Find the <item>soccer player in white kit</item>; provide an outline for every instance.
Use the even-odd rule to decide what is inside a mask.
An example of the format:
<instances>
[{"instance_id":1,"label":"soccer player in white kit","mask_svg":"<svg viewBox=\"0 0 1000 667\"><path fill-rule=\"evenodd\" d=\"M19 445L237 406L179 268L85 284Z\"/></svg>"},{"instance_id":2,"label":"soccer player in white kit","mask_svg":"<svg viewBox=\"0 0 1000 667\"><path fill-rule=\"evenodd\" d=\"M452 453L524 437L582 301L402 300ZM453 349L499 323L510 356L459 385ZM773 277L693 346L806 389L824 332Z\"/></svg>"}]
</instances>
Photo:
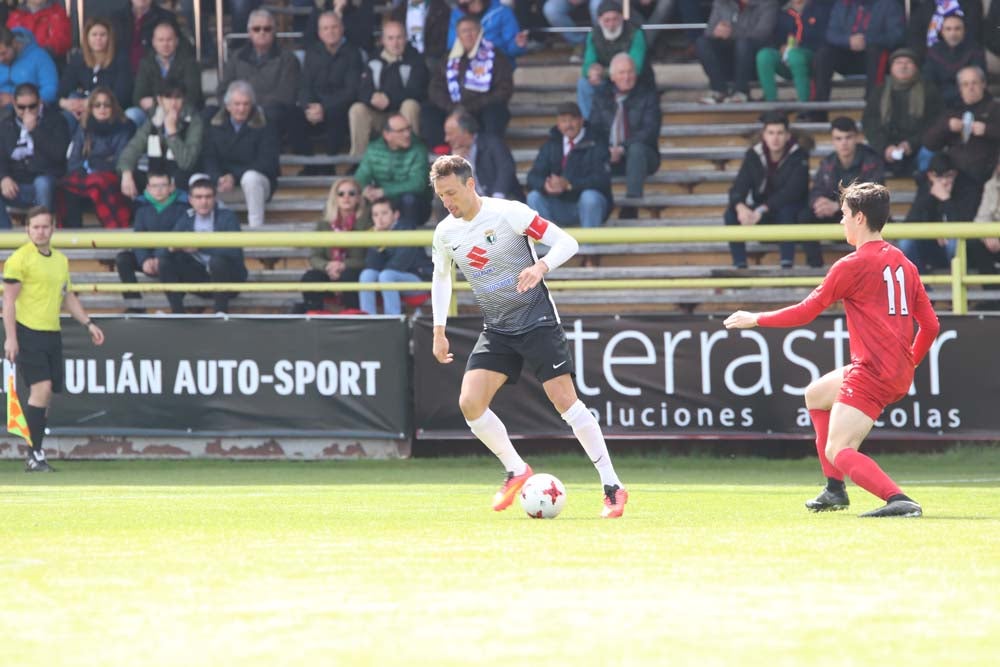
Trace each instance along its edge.
<instances>
[{"instance_id":1,"label":"soccer player in white kit","mask_svg":"<svg viewBox=\"0 0 1000 667\"><path fill-rule=\"evenodd\" d=\"M578 252L577 240L521 202L478 196L471 166L463 157L448 155L435 159L430 172L431 183L450 215L436 226L433 244L434 273L432 278L433 354L440 363L454 362L445 331L451 295L452 264L457 264L470 284L484 316L484 328L467 363L459 400L460 408L472 432L498 457L506 471L505 482L493 499L493 510L502 511L510 505L533 470L517 453L500 418L488 407L502 385L516 383L525 363L542 384L548 398L572 430L599 472L604 491L602 518L619 518L629 497L613 467L598 421L577 396L572 377L573 362L559 316L542 277ZM551 247L544 259L538 259L531 238Z\"/></svg>"}]
</instances>

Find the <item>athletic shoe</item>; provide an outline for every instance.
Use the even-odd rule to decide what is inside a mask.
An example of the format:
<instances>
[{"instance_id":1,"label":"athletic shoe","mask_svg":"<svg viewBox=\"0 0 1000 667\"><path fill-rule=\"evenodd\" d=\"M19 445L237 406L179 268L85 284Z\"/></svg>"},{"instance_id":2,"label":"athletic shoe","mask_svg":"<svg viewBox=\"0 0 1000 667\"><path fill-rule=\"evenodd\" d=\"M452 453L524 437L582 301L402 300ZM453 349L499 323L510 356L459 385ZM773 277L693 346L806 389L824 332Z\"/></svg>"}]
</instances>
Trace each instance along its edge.
<instances>
[{"instance_id":1,"label":"athletic shoe","mask_svg":"<svg viewBox=\"0 0 1000 667\"><path fill-rule=\"evenodd\" d=\"M495 494L492 507L494 511L503 511L509 507L529 477L534 474L529 464L521 475L515 475L510 470L506 474L506 478L504 483L500 490Z\"/></svg>"},{"instance_id":2,"label":"athletic shoe","mask_svg":"<svg viewBox=\"0 0 1000 667\"><path fill-rule=\"evenodd\" d=\"M25 472L31 473L38 472L55 472L55 469L48 464L46 460L39 460L34 457L34 455L29 453L25 465Z\"/></svg>"},{"instance_id":3,"label":"athletic shoe","mask_svg":"<svg viewBox=\"0 0 1000 667\"><path fill-rule=\"evenodd\" d=\"M815 498L805 502L806 508L813 512L836 511L846 509L850 503L846 489L836 492L825 489Z\"/></svg>"},{"instance_id":4,"label":"athletic shoe","mask_svg":"<svg viewBox=\"0 0 1000 667\"><path fill-rule=\"evenodd\" d=\"M892 517L913 518L922 516L922 507L917 503L910 500L895 500L888 503L884 506L860 515L860 518L877 518Z\"/></svg>"},{"instance_id":5,"label":"athletic shoe","mask_svg":"<svg viewBox=\"0 0 1000 667\"><path fill-rule=\"evenodd\" d=\"M628 500L628 492L624 489L617 485L604 485L604 507L601 514L601 518L620 518L623 514L624 508Z\"/></svg>"}]
</instances>

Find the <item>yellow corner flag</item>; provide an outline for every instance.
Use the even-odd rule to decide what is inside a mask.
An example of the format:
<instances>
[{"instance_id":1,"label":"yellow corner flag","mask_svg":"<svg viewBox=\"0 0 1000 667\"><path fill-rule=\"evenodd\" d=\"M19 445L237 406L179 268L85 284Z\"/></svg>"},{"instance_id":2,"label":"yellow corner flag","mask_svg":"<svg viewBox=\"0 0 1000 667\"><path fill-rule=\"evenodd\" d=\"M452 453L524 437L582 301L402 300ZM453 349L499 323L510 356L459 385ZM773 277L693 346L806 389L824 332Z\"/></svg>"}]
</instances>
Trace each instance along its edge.
<instances>
[{"instance_id":1,"label":"yellow corner flag","mask_svg":"<svg viewBox=\"0 0 1000 667\"><path fill-rule=\"evenodd\" d=\"M29 428L16 391L16 367L12 366L11 370L6 379L7 401L7 429L9 433L22 437L28 443L29 447L33 446Z\"/></svg>"}]
</instances>

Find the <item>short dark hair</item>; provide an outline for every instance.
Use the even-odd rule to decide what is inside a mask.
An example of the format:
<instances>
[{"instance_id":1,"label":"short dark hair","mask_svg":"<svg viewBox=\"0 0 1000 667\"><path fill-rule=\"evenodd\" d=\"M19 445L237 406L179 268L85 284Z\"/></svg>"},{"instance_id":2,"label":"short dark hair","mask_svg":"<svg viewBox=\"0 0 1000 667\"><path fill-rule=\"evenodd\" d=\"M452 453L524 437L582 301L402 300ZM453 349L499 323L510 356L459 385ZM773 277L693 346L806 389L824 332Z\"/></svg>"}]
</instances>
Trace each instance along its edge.
<instances>
[{"instance_id":1,"label":"short dark hair","mask_svg":"<svg viewBox=\"0 0 1000 667\"><path fill-rule=\"evenodd\" d=\"M462 107L457 107L451 114L460 128L469 134L475 135L479 132L480 128L475 116Z\"/></svg>"},{"instance_id":2,"label":"short dark hair","mask_svg":"<svg viewBox=\"0 0 1000 667\"><path fill-rule=\"evenodd\" d=\"M192 192L196 189L210 189L214 195L216 192L216 184L211 179L203 178L193 182L189 186L189 192Z\"/></svg>"},{"instance_id":3,"label":"short dark hair","mask_svg":"<svg viewBox=\"0 0 1000 667\"><path fill-rule=\"evenodd\" d=\"M172 77L164 79L160 79L157 83L155 92L157 96L170 98L173 97L179 97L183 98L186 94L185 86L183 82Z\"/></svg>"},{"instance_id":4,"label":"short dark hair","mask_svg":"<svg viewBox=\"0 0 1000 667\"><path fill-rule=\"evenodd\" d=\"M771 110L765 112L759 117L760 123L764 126L776 124L782 125L788 130L789 122L787 116L784 112L777 110Z\"/></svg>"},{"instance_id":5,"label":"short dark hair","mask_svg":"<svg viewBox=\"0 0 1000 667\"><path fill-rule=\"evenodd\" d=\"M888 220L890 213L890 194L888 188L881 184L866 182L862 183L854 182L846 186L841 185L840 192L840 198L841 204L846 204L852 213L856 214L860 212L865 215L867 227L874 232L880 232Z\"/></svg>"},{"instance_id":6,"label":"short dark hair","mask_svg":"<svg viewBox=\"0 0 1000 667\"><path fill-rule=\"evenodd\" d=\"M166 169L166 165L161 162L157 162L155 165L151 160L150 167L147 173L147 182L153 178L166 178L171 183L173 183L173 179Z\"/></svg>"},{"instance_id":7,"label":"short dark hair","mask_svg":"<svg viewBox=\"0 0 1000 667\"><path fill-rule=\"evenodd\" d=\"M42 215L47 215L52 216L51 210L47 207L43 205L35 205L28 209L26 213L25 220L29 222L33 219Z\"/></svg>"},{"instance_id":8,"label":"short dark hair","mask_svg":"<svg viewBox=\"0 0 1000 667\"><path fill-rule=\"evenodd\" d=\"M563 102L558 105L556 109L556 116L569 115L578 118L582 118L582 113L577 103L575 102Z\"/></svg>"},{"instance_id":9,"label":"short dark hair","mask_svg":"<svg viewBox=\"0 0 1000 667\"><path fill-rule=\"evenodd\" d=\"M393 212L398 212L399 208L397 204L393 199L383 196L371 202L370 208L374 209L373 208L377 205L384 204L388 205Z\"/></svg>"},{"instance_id":10,"label":"short dark hair","mask_svg":"<svg viewBox=\"0 0 1000 667\"><path fill-rule=\"evenodd\" d=\"M439 178L446 177L450 175L454 175L463 183L472 177L473 171L470 163L463 157L456 155L444 155L437 158L432 165L430 172L430 180L432 184Z\"/></svg>"},{"instance_id":11,"label":"short dark hair","mask_svg":"<svg viewBox=\"0 0 1000 667\"><path fill-rule=\"evenodd\" d=\"M23 82L16 87L14 93L14 98L27 94L33 95L40 100L40 94L38 86L30 82Z\"/></svg>"},{"instance_id":12,"label":"short dark hair","mask_svg":"<svg viewBox=\"0 0 1000 667\"><path fill-rule=\"evenodd\" d=\"M836 130L842 132L853 133L857 133L858 130L856 122L851 118L846 116L840 116L832 120L830 124L831 127L831 131Z\"/></svg>"},{"instance_id":13,"label":"short dark hair","mask_svg":"<svg viewBox=\"0 0 1000 667\"><path fill-rule=\"evenodd\" d=\"M455 27L456 33L459 26L464 23L473 23L477 26L481 28L482 24L481 20L477 17L469 14L464 14L456 23Z\"/></svg>"},{"instance_id":14,"label":"short dark hair","mask_svg":"<svg viewBox=\"0 0 1000 667\"><path fill-rule=\"evenodd\" d=\"M937 174L942 174L955 169L953 160L947 152L937 152L931 159L927 171Z\"/></svg>"}]
</instances>

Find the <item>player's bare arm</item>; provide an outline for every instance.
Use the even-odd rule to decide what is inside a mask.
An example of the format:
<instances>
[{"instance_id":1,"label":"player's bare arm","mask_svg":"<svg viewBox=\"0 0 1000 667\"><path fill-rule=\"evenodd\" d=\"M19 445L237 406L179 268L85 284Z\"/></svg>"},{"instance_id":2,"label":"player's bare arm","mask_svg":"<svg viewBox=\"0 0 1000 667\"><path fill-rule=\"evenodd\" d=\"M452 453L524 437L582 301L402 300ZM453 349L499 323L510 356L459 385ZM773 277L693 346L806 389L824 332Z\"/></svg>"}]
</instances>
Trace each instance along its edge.
<instances>
[{"instance_id":1,"label":"player's bare arm","mask_svg":"<svg viewBox=\"0 0 1000 667\"><path fill-rule=\"evenodd\" d=\"M99 346L104 343L105 337L100 327L90 319L75 293L68 291L64 298L64 303L68 311L75 320L85 327L90 335L94 345Z\"/></svg>"},{"instance_id":2,"label":"player's bare arm","mask_svg":"<svg viewBox=\"0 0 1000 667\"><path fill-rule=\"evenodd\" d=\"M4 354L6 359L12 362L15 361L19 351L19 347L17 335L15 303L21 289L21 283L16 281L5 281L3 299L4 303L3 312L3 321L5 332Z\"/></svg>"},{"instance_id":3,"label":"player's bare arm","mask_svg":"<svg viewBox=\"0 0 1000 667\"><path fill-rule=\"evenodd\" d=\"M739 310L728 316L724 322L724 326L728 329L741 329L754 328L758 326L758 321L759 313L755 313L747 311Z\"/></svg>"}]
</instances>

